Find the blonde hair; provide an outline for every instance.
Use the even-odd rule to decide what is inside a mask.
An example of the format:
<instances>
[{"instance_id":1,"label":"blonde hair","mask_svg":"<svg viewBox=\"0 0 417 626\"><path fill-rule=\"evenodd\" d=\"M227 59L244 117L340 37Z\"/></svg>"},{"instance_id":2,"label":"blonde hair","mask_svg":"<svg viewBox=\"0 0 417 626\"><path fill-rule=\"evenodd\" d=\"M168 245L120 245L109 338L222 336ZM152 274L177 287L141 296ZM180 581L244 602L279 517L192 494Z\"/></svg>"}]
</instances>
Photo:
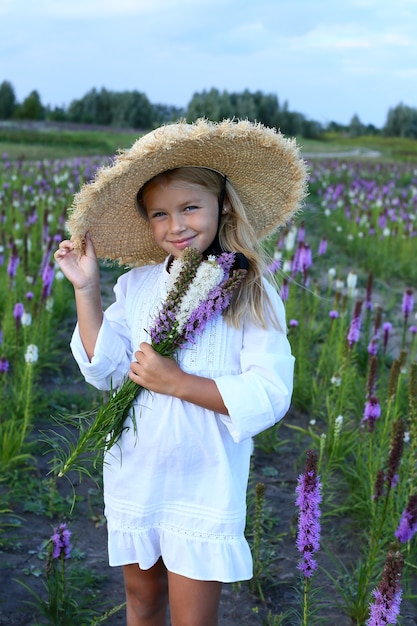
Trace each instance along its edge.
<instances>
[{"instance_id":1,"label":"blonde hair","mask_svg":"<svg viewBox=\"0 0 417 626\"><path fill-rule=\"evenodd\" d=\"M226 178L224 201L227 211L221 214L218 236L222 250L232 252L243 253L247 259L249 266L247 275L240 288L234 296L230 306L226 309L224 316L228 323L235 327L239 327L246 316L256 325L265 329L269 323L276 327L281 328L278 319L261 278L267 274L266 254L261 247L255 232L247 217L245 208L231 182ZM137 195L137 207L141 216L148 221L145 198L146 192L155 186L173 182L179 182L187 185L200 187L221 199L225 178L221 173L208 168L187 166L169 170L157 175L145 184L139 191Z\"/></svg>"}]
</instances>

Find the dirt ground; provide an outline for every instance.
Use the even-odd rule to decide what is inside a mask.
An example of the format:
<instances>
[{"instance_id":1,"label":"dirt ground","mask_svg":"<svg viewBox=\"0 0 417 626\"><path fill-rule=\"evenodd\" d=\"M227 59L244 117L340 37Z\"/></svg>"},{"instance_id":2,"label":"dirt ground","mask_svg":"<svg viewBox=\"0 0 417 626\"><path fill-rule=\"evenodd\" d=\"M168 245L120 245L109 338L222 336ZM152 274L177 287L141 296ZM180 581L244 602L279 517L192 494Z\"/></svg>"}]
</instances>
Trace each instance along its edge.
<instances>
[{"instance_id":1,"label":"dirt ground","mask_svg":"<svg viewBox=\"0 0 417 626\"><path fill-rule=\"evenodd\" d=\"M224 585L220 609L220 626L252 626L274 624L271 616L277 616L292 608L300 611L301 603L297 590L301 579L296 568L298 557L295 547L296 511L294 504L296 480L304 464L304 441L284 424L292 422L305 425L306 417L291 411L278 432L286 440L274 455L256 449L254 453L250 491L258 481L266 486L265 513L268 540L263 548L268 554L268 576L262 583L264 601L252 593L247 582L240 585ZM0 578L0 626L30 626L37 623L32 608L27 605L28 593L15 579L20 579L39 593L43 593L41 575L45 563L38 558L42 552L42 544L51 534L52 527L62 521L24 510L24 505L16 503L15 513L23 518L21 527L7 530L8 541L1 555ZM80 484L75 484L77 500L70 524L76 551L84 554L80 566L101 577L97 595L104 601L106 609L117 606L125 601L121 568L110 568L107 563L106 528L102 512L101 493L92 482L85 479ZM332 626L351 626L352 622L337 605L339 600L333 587L322 572L314 577L313 587L320 589L319 599L327 604L318 609L318 624ZM344 529L342 520L335 529L323 529L323 534L332 537L333 543L326 539L327 546L337 556L346 560L355 550L355 545L346 533L350 531L348 525ZM413 626L417 624L417 607L403 601L401 619L402 626ZM126 623L123 609L105 621L110 626L121 626ZM47 458L39 455L37 472L41 475L47 473ZM60 495L72 495L66 480L59 484ZM323 551L316 557L323 568L329 566L330 562ZM286 619L284 624L295 626L301 622L294 616Z\"/></svg>"}]
</instances>

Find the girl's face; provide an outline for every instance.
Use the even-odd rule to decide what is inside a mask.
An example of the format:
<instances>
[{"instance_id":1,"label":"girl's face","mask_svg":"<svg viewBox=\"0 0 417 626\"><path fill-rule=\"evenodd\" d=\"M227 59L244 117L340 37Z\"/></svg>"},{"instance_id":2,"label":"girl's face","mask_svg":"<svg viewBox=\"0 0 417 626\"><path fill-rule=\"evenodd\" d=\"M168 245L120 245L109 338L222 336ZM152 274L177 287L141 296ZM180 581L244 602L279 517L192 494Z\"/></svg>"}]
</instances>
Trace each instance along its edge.
<instances>
[{"instance_id":1,"label":"girl's face","mask_svg":"<svg viewBox=\"0 0 417 626\"><path fill-rule=\"evenodd\" d=\"M218 222L218 197L202 187L188 185L182 182L171 181L166 183L151 185L144 193L144 199L151 229L156 243L164 250L175 257L179 257L185 248L190 247L196 248L200 252L204 252L213 241L217 232Z\"/></svg>"}]
</instances>

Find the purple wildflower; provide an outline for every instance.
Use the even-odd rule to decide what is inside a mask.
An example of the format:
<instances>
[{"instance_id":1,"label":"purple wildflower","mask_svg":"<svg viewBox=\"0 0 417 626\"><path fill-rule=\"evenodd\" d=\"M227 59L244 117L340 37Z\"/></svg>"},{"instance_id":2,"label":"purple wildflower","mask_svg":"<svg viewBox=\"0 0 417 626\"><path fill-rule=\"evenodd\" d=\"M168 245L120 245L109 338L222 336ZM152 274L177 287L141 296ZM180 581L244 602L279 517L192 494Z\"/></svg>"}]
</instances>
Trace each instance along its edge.
<instances>
[{"instance_id":1,"label":"purple wildflower","mask_svg":"<svg viewBox=\"0 0 417 626\"><path fill-rule=\"evenodd\" d=\"M357 300L354 310L350 326L348 333L347 338L350 348L352 348L353 344L359 342L361 323L361 318L362 302Z\"/></svg>"},{"instance_id":2,"label":"purple wildflower","mask_svg":"<svg viewBox=\"0 0 417 626\"><path fill-rule=\"evenodd\" d=\"M296 491L297 496L296 503L300 510L298 522L298 529L296 543L298 550L301 554L302 558L298 565L298 567L306 578L311 577L317 568L317 563L313 555L320 549L320 535L321 531L320 522L321 485L320 480L317 474L317 454L312 450L308 450L305 472L299 476Z\"/></svg>"},{"instance_id":3,"label":"purple wildflower","mask_svg":"<svg viewBox=\"0 0 417 626\"><path fill-rule=\"evenodd\" d=\"M336 310L331 310L330 312L329 310L329 315L330 319L337 319L339 316L339 312Z\"/></svg>"},{"instance_id":4,"label":"purple wildflower","mask_svg":"<svg viewBox=\"0 0 417 626\"><path fill-rule=\"evenodd\" d=\"M70 558L71 550L71 545L70 541L71 533L68 528L66 523L62 523L58 528L54 528L54 533L51 537L52 547L53 547L52 554L52 558L55 559L62 557L66 559Z\"/></svg>"},{"instance_id":5,"label":"purple wildflower","mask_svg":"<svg viewBox=\"0 0 417 626\"><path fill-rule=\"evenodd\" d=\"M9 361L4 357L0 357L0 373L7 373L9 369Z\"/></svg>"},{"instance_id":6,"label":"purple wildflower","mask_svg":"<svg viewBox=\"0 0 417 626\"><path fill-rule=\"evenodd\" d=\"M235 259L235 254L233 253L228 253L226 252L216 257L216 261L219 266L221 266L224 272L224 276L228 276L234 263Z\"/></svg>"},{"instance_id":7,"label":"purple wildflower","mask_svg":"<svg viewBox=\"0 0 417 626\"><path fill-rule=\"evenodd\" d=\"M304 222L302 222L299 227L298 234L297 238L298 242L303 242L305 237L305 226Z\"/></svg>"},{"instance_id":8,"label":"purple wildflower","mask_svg":"<svg viewBox=\"0 0 417 626\"><path fill-rule=\"evenodd\" d=\"M319 243L318 254L320 256L326 254L327 250L327 241L326 237L322 237Z\"/></svg>"},{"instance_id":9,"label":"purple wildflower","mask_svg":"<svg viewBox=\"0 0 417 626\"><path fill-rule=\"evenodd\" d=\"M49 263L44 269L42 276L43 285L42 292L42 297L41 295L42 300L46 300L46 298L50 296L53 282L54 278L54 267L53 263Z\"/></svg>"},{"instance_id":10,"label":"purple wildflower","mask_svg":"<svg viewBox=\"0 0 417 626\"><path fill-rule=\"evenodd\" d=\"M411 335L416 335L417 333L417 326L415 325L413 325L409 327L409 331L413 334Z\"/></svg>"},{"instance_id":11,"label":"purple wildflower","mask_svg":"<svg viewBox=\"0 0 417 626\"><path fill-rule=\"evenodd\" d=\"M378 339L379 339L378 335L374 335L369 342L367 350L369 354L374 356L377 354L378 350Z\"/></svg>"},{"instance_id":12,"label":"purple wildflower","mask_svg":"<svg viewBox=\"0 0 417 626\"><path fill-rule=\"evenodd\" d=\"M288 300L289 294L289 286L288 279L284 278L282 282L282 283L280 291L280 296L283 302L285 302Z\"/></svg>"},{"instance_id":13,"label":"purple wildflower","mask_svg":"<svg viewBox=\"0 0 417 626\"><path fill-rule=\"evenodd\" d=\"M16 329L20 328L21 321L24 311L24 305L19 302L14 305L13 315L15 320Z\"/></svg>"},{"instance_id":14,"label":"purple wildflower","mask_svg":"<svg viewBox=\"0 0 417 626\"><path fill-rule=\"evenodd\" d=\"M395 535L401 543L405 543L410 540L417 531L417 494L410 496L406 509L403 512L397 529Z\"/></svg>"},{"instance_id":15,"label":"purple wildflower","mask_svg":"<svg viewBox=\"0 0 417 626\"><path fill-rule=\"evenodd\" d=\"M279 258L274 258L268 267L268 271L273 274L275 274L281 267L281 259Z\"/></svg>"},{"instance_id":16,"label":"purple wildflower","mask_svg":"<svg viewBox=\"0 0 417 626\"><path fill-rule=\"evenodd\" d=\"M387 322L383 324L383 328L384 338L383 342L384 350L384 355L386 350L386 349L390 333L392 329L392 324L389 322Z\"/></svg>"},{"instance_id":17,"label":"purple wildflower","mask_svg":"<svg viewBox=\"0 0 417 626\"><path fill-rule=\"evenodd\" d=\"M12 250L11 255L10 255L7 269L7 273L9 277L11 279L15 277L17 269L18 266L20 261L19 256L16 245L14 244L13 243Z\"/></svg>"},{"instance_id":18,"label":"purple wildflower","mask_svg":"<svg viewBox=\"0 0 417 626\"><path fill-rule=\"evenodd\" d=\"M362 421L362 425L367 424L369 432L373 432L376 420L380 417L381 413L381 409L379 401L376 396L371 396L365 403L364 413Z\"/></svg>"},{"instance_id":19,"label":"purple wildflower","mask_svg":"<svg viewBox=\"0 0 417 626\"><path fill-rule=\"evenodd\" d=\"M185 327L182 344L187 342L194 343L197 335L201 333L209 321L222 313L230 304L233 294L246 274L246 270L238 270L211 291L206 300L201 303L191 314Z\"/></svg>"},{"instance_id":20,"label":"purple wildflower","mask_svg":"<svg viewBox=\"0 0 417 626\"><path fill-rule=\"evenodd\" d=\"M290 327L293 328L298 327L299 323L298 320L294 319L290 319L289 324Z\"/></svg>"},{"instance_id":21,"label":"purple wildflower","mask_svg":"<svg viewBox=\"0 0 417 626\"><path fill-rule=\"evenodd\" d=\"M387 555L381 581L378 587L372 593L374 600L370 606L370 617L367 622L367 626L382 626L386 624L396 624L400 609L402 592L400 586L400 580L404 561L400 552L390 550Z\"/></svg>"},{"instance_id":22,"label":"purple wildflower","mask_svg":"<svg viewBox=\"0 0 417 626\"><path fill-rule=\"evenodd\" d=\"M412 289L407 289L404 293L403 297L402 306L402 311L404 316L404 320L406 321L411 313L413 309L414 303L413 293Z\"/></svg>"}]
</instances>

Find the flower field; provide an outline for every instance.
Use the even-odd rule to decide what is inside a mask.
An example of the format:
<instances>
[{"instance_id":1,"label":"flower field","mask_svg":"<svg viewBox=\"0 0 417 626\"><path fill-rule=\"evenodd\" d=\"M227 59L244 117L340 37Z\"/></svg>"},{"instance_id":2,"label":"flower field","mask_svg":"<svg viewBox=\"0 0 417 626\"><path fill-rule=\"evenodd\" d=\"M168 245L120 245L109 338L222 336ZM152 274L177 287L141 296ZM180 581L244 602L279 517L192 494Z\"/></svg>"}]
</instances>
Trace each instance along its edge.
<instances>
[{"instance_id":1,"label":"flower field","mask_svg":"<svg viewBox=\"0 0 417 626\"><path fill-rule=\"evenodd\" d=\"M417 325L415 297L417 285L417 163L311 159L310 198L295 222L266 244L272 258L271 269L286 307L290 341L296 360L293 406L290 416L277 427L255 438L254 466L248 502L248 535L254 555L254 577L247 589L239 585L233 593L246 595L250 624L306 626L337 623L375 626L398 623L407 626L417 623ZM91 598L83 569L72 572L74 555L69 546L73 521L80 515L78 491L62 496L61 479L54 475L53 448L47 440L55 436L55 446L65 445L62 427L49 418L85 410L97 396L57 392L52 384L68 359L68 342L75 321L72 289L55 266L52 255L65 232L66 211L77 188L92 177L102 158L80 158L69 161L9 161L6 153L0 160L0 477L0 550L6 567L20 532L26 532L34 511L21 509L35 481L45 503L45 544L38 552L48 566L12 572L12 577L31 590L31 621L2 621L3 590L0 594L0 624L114 624L122 609L114 604L101 605ZM278 469L287 454L294 479L285 523L279 522L279 490L289 490ZM279 553L291 543L296 558L286 564L288 581L280 576ZM103 267L104 284L112 284L119 269ZM286 583L291 589L291 602L272 601L275 593L282 600ZM278 507L271 507L270 497L278 486ZM43 581L33 592L32 578ZM50 474L41 458L50 460Z\"/></svg>"}]
</instances>

